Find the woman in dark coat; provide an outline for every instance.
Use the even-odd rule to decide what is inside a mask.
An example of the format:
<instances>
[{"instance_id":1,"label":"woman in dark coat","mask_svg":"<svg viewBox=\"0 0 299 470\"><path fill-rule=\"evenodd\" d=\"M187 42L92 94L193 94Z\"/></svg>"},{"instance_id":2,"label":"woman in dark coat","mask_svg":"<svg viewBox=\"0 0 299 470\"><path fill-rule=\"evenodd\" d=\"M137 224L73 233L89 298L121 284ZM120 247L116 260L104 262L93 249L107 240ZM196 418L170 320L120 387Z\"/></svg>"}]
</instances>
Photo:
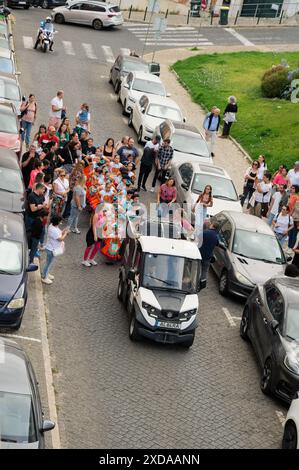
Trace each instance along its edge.
<instances>
[{"instance_id":1,"label":"woman in dark coat","mask_svg":"<svg viewBox=\"0 0 299 470\"><path fill-rule=\"evenodd\" d=\"M223 120L224 120L223 128L223 132L221 136L221 138L228 138L232 124L236 121L236 114L238 110L236 99L234 96L230 96L228 100L228 103L224 111L224 116Z\"/></svg>"}]
</instances>

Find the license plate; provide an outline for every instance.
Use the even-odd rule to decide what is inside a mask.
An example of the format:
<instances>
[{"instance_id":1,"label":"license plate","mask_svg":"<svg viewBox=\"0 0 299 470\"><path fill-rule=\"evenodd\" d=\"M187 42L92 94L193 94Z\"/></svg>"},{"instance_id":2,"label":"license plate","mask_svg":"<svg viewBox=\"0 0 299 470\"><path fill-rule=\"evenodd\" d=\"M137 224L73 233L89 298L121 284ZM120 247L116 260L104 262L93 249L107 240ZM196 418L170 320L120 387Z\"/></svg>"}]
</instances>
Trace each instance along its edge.
<instances>
[{"instance_id":1,"label":"license plate","mask_svg":"<svg viewBox=\"0 0 299 470\"><path fill-rule=\"evenodd\" d=\"M157 321L157 326L163 328L175 329L179 329L180 328L180 324L179 323L169 322L161 321Z\"/></svg>"},{"instance_id":2,"label":"license plate","mask_svg":"<svg viewBox=\"0 0 299 470\"><path fill-rule=\"evenodd\" d=\"M27 3L25 1L21 1L20 3L19 1L19 5L25 5Z\"/></svg>"}]
</instances>

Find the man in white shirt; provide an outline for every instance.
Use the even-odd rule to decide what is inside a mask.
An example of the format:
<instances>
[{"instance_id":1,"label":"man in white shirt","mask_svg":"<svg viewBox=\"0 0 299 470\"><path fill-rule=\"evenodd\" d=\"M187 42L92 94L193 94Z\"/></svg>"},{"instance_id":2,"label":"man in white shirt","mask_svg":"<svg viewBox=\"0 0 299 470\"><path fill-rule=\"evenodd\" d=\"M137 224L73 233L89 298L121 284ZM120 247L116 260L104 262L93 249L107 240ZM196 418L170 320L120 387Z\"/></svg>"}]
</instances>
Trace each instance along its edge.
<instances>
[{"instance_id":1,"label":"man in white shirt","mask_svg":"<svg viewBox=\"0 0 299 470\"><path fill-rule=\"evenodd\" d=\"M64 91L60 90L57 93L56 97L54 97L51 101L51 107L49 115L49 126L54 126L57 131L60 126L62 117L62 111L66 111L66 107L63 104Z\"/></svg>"},{"instance_id":2,"label":"man in white shirt","mask_svg":"<svg viewBox=\"0 0 299 470\"><path fill-rule=\"evenodd\" d=\"M296 161L294 164L294 168L288 171L288 184L289 188L292 186L299 186L299 161Z\"/></svg>"},{"instance_id":3,"label":"man in white shirt","mask_svg":"<svg viewBox=\"0 0 299 470\"><path fill-rule=\"evenodd\" d=\"M268 225L271 226L273 221L278 215L280 211L280 208L281 204L287 203L288 197L287 192L286 194L286 189L287 185L282 184L278 186L278 189L272 196L269 208L269 211L267 215L268 217Z\"/></svg>"},{"instance_id":4,"label":"man in white shirt","mask_svg":"<svg viewBox=\"0 0 299 470\"><path fill-rule=\"evenodd\" d=\"M255 193L254 192L255 201L253 209L253 214L260 218L268 216L267 215L270 201L272 184L270 180L272 175L267 170L264 174L262 182L258 183Z\"/></svg>"},{"instance_id":5,"label":"man in white shirt","mask_svg":"<svg viewBox=\"0 0 299 470\"><path fill-rule=\"evenodd\" d=\"M274 232L276 235L282 247L283 247L286 240L287 240L288 234L293 228L294 226L294 222L292 217L288 214L288 210L287 206L283 206L281 211L274 220L273 222L273 226Z\"/></svg>"}]
</instances>

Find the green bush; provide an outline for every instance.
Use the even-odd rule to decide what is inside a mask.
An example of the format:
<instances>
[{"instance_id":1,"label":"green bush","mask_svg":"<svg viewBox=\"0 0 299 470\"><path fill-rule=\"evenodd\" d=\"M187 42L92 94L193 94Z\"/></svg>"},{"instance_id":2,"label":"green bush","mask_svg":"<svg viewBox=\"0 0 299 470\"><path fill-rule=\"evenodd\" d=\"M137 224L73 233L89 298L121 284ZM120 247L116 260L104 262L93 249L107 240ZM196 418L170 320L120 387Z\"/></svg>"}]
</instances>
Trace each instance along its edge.
<instances>
[{"instance_id":1,"label":"green bush","mask_svg":"<svg viewBox=\"0 0 299 470\"><path fill-rule=\"evenodd\" d=\"M288 76L288 71L285 67L281 66L277 66L267 71L266 71L262 79L261 88L263 96L267 98L281 98L284 92L289 85Z\"/></svg>"}]
</instances>

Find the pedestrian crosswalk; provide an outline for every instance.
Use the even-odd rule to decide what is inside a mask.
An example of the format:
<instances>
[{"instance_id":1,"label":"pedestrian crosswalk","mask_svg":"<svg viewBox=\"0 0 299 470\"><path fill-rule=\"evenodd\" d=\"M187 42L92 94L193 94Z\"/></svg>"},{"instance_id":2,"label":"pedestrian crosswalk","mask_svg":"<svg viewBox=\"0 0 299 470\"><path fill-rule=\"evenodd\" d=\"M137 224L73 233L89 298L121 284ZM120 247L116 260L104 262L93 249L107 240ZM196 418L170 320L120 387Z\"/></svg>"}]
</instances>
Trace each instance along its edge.
<instances>
[{"instance_id":1,"label":"pedestrian crosswalk","mask_svg":"<svg viewBox=\"0 0 299 470\"><path fill-rule=\"evenodd\" d=\"M149 46L169 47L169 46L173 47L208 46L213 45L213 43L202 35L199 30L191 26L175 27L167 27L165 31L157 35L157 32L153 30L153 25L143 24L136 24L138 23L130 24L127 24L127 30L133 34L142 42Z\"/></svg>"}]
</instances>

